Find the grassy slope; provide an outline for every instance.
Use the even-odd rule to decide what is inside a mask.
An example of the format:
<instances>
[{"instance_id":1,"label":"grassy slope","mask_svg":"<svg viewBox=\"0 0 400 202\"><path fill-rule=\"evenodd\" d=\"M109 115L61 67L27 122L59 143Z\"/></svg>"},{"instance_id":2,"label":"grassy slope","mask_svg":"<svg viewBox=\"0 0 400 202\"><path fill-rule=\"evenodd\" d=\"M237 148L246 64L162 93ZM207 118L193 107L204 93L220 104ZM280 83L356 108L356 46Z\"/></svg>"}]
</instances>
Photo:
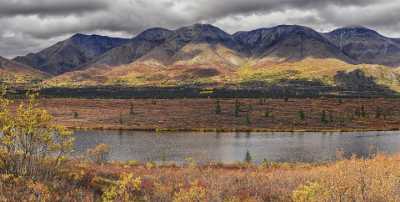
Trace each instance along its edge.
<instances>
[{"instance_id":1,"label":"grassy slope","mask_svg":"<svg viewBox=\"0 0 400 202\"><path fill-rule=\"evenodd\" d=\"M366 73L366 75L374 77L378 84L386 85L395 90L399 90L400 85L399 80L400 70L380 65L372 65L368 64L354 65L335 59L322 59L308 58L298 62L285 62L277 63L269 61L260 61L242 66L238 72L239 80L262 80L268 82L274 82L283 79L300 79L311 80L315 79L320 80L327 84L334 85L334 77L338 71L344 71L348 72L353 70L360 69Z\"/></svg>"},{"instance_id":2,"label":"grassy slope","mask_svg":"<svg viewBox=\"0 0 400 202\"><path fill-rule=\"evenodd\" d=\"M47 74L35 69L25 65L8 60L0 57L0 76L2 80L8 83L15 84L27 83L31 82L35 80L40 80L50 77Z\"/></svg>"}]
</instances>

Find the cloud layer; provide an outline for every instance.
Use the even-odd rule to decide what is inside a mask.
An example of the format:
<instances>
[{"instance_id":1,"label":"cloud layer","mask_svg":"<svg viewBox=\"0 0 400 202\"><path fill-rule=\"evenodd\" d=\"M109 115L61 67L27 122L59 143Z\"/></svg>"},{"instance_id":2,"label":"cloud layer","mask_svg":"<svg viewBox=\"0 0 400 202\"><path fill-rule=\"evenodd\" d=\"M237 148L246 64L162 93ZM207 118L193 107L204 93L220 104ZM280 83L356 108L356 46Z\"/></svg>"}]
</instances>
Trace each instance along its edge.
<instances>
[{"instance_id":1,"label":"cloud layer","mask_svg":"<svg viewBox=\"0 0 400 202\"><path fill-rule=\"evenodd\" d=\"M103 34L115 36L131 37L147 28L154 27L164 27L172 29L200 22L214 24L231 33L241 30L249 30L257 28L274 26L280 24L299 24L311 27L320 31L329 31L335 28L350 25L361 25L370 27L390 36L400 37L400 0L265 0L170 0L63 0L0 0L0 55L10 57L35 52L57 41L64 39L77 32Z\"/></svg>"}]
</instances>

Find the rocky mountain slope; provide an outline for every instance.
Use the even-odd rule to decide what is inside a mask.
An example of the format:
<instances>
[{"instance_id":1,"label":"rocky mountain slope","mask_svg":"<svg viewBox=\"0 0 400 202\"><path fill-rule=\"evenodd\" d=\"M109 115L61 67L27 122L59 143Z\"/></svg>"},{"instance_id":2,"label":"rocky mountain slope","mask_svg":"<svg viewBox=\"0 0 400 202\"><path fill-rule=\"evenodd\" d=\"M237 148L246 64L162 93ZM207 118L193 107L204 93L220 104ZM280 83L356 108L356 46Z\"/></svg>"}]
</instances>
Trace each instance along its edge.
<instances>
[{"instance_id":1,"label":"rocky mountain slope","mask_svg":"<svg viewBox=\"0 0 400 202\"><path fill-rule=\"evenodd\" d=\"M256 30L248 32L239 32L234 35L235 40L240 44L241 51L252 57L260 58L267 57L274 58L285 61L298 61L308 57L321 58L336 58L345 61L353 62L353 60L347 56L325 37L319 33L309 28L301 26L294 26L282 25L276 27Z\"/></svg>"},{"instance_id":2,"label":"rocky mountain slope","mask_svg":"<svg viewBox=\"0 0 400 202\"><path fill-rule=\"evenodd\" d=\"M124 64L128 64L140 58L155 48L159 46L164 43L166 39L173 35L173 32L169 30L161 28L153 28L143 32L126 43L109 51L98 57L88 64L85 65L85 67L89 67L95 65L104 65L115 66Z\"/></svg>"},{"instance_id":3,"label":"rocky mountain slope","mask_svg":"<svg viewBox=\"0 0 400 202\"><path fill-rule=\"evenodd\" d=\"M25 64L51 74L58 75L69 71L92 60L96 57L106 52L115 47L117 47L127 42L127 39L116 38L94 35L75 34L75 35L68 39L60 42L37 53L32 53L25 56L15 58L14 61Z\"/></svg>"},{"instance_id":4,"label":"rocky mountain slope","mask_svg":"<svg viewBox=\"0 0 400 202\"><path fill-rule=\"evenodd\" d=\"M351 58L355 61L359 63L374 64L378 64L396 67L400 66L400 45L399 40L385 37L373 30L363 27L347 27L343 28L337 29L329 33L323 35L328 39L334 44L346 55Z\"/></svg>"}]
</instances>

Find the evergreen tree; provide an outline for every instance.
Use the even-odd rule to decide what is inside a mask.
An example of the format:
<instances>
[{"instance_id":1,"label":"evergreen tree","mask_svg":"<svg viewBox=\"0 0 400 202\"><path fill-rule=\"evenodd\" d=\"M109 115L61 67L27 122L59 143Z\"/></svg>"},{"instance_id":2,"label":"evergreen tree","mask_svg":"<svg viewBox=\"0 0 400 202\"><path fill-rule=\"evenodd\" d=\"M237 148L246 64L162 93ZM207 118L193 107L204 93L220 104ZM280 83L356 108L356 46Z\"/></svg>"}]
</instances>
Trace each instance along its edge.
<instances>
[{"instance_id":1,"label":"evergreen tree","mask_svg":"<svg viewBox=\"0 0 400 202\"><path fill-rule=\"evenodd\" d=\"M249 150L247 150L245 158L245 162L247 163L251 163L252 159L252 157Z\"/></svg>"},{"instance_id":2,"label":"evergreen tree","mask_svg":"<svg viewBox=\"0 0 400 202\"><path fill-rule=\"evenodd\" d=\"M334 118L333 113L332 111L329 111L329 122L334 122Z\"/></svg>"},{"instance_id":3,"label":"evergreen tree","mask_svg":"<svg viewBox=\"0 0 400 202\"><path fill-rule=\"evenodd\" d=\"M328 121L326 116L326 112L327 111L323 110L321 116L321 123L325 124L329 122Z\"/></svg>"},{"instance_id":4,"label":"evergreen tree","mask_svg":"<svg viewBox=\"0 0 400 202\"><path fill-rule=\"evenodd\" d=\"M130 110L129 114L132 115L134 115L134 107L132 102L130 105Z\"/></svg>"},{"instance_id":5,"label":"evergreen tree","mask_svg":"<svg viewBox=\"0 0 400 202\"><path fill-rule=\"evenodd\" d=\"M119 120L120 125L122 125L124 120L123 119L123 115L124 114L120 113Z\"/></svg>"},{"instance_id":6,"label":"evergreen tree","mask_svg":"<svg viewBox=\"0 0 400 202\"><path fill-rule=\"evenodd\" d=\"M365 107L363 104L361 107L361 111L360 109L361 113L361 117L365 118L366 117L368 116L366 110L365 111Z\"/></svg>"},{"instance_id":7,"label":"evergreen tree","mask_svg":"<svg viewBox=\"0 0 400 202\"><path fill-rule=\"evenodd\" d=\"M375 111L375 118L378 119L382 116L382 112L383 110L379 107L377 107Z\"/></svg>"},{"instance_id":8,"label":"evergreen tree","mask_svg":"<svg viewBox=\"0 0 400 202\"><path fill-rule=\"evenodd\" d=\"M217 100L216 102L215 113L217 114L221 114L222 110L221 109L220 100Z\"/></svg>"},{"instance_id":9,"label":"evergreen tree","mask_svg":"<svg viewBox=\"0 0 400 202\"><path fill-rule=\"evenodd\" d=\"M265 111L264 116L267 118L271 117L271 109L270 111L269 109Z\"/></svg>"},{"instance_id":10,"label":"evergreen tree","mask_svg":"<svg viewBox=\"0 0 400 202\"><path fill-rule=\"evenodd\" d=\"M251 125L250 112L248 112L246 116L246 121L247 125Z\"/></svg>"},{"instance_id":11,"label":"evergreen tree","mask_svg":"<svg viewBox=\"0 0 400 202\"><path fill-rule=\"evenodd\" d=\"M238 99L236 99L235 102L235 117L239 117L240 115L240 104Z\"/></svg>"},{"instance_id":12,"label":"evergreen tree","mask_svg":"<svg viewBox=\"0 0 400 202\"><path fill-rule=\"evenodd\" d=\"M301 121L304 121L305 119L305 114L303 110L302 110L298 112L299 117Z\"/></svg>"}]
</instances>

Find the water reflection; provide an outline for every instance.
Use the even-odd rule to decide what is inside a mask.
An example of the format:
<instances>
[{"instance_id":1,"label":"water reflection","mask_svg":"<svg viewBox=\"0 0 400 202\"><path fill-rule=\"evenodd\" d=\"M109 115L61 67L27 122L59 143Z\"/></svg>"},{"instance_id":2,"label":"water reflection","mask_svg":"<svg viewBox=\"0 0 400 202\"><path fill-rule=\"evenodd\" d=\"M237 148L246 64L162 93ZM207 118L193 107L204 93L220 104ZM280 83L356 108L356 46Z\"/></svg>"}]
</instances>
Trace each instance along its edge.
<instances>
[{"instance_id":1,"label":"water reflection","mask_svg":"<svg viewBox=\"0 0 400 202\"><path fill-rule=\"evenodd\" d=\"M213 161L218 162L231 163L244 160L247 151L249 151L253 160L259 164L264 159L269 161L286 162L321 162L335 160L339 149L343 152L344 157L350 157L353 155L360 157L368 157L378 152L388 153L390 154L400 152L400 132L375 132L333 133L202 133L188 132L166 133L122 131L78 131L75 133L76 139L76 154L82 153L89 148L94 148L97 144L104 143L111 146L111 152L110 156L111 160L125 161L130 160L166 162L164 161L182 163L189 157L200 162L208 162Z\"/></svg>"}]
</instances>

